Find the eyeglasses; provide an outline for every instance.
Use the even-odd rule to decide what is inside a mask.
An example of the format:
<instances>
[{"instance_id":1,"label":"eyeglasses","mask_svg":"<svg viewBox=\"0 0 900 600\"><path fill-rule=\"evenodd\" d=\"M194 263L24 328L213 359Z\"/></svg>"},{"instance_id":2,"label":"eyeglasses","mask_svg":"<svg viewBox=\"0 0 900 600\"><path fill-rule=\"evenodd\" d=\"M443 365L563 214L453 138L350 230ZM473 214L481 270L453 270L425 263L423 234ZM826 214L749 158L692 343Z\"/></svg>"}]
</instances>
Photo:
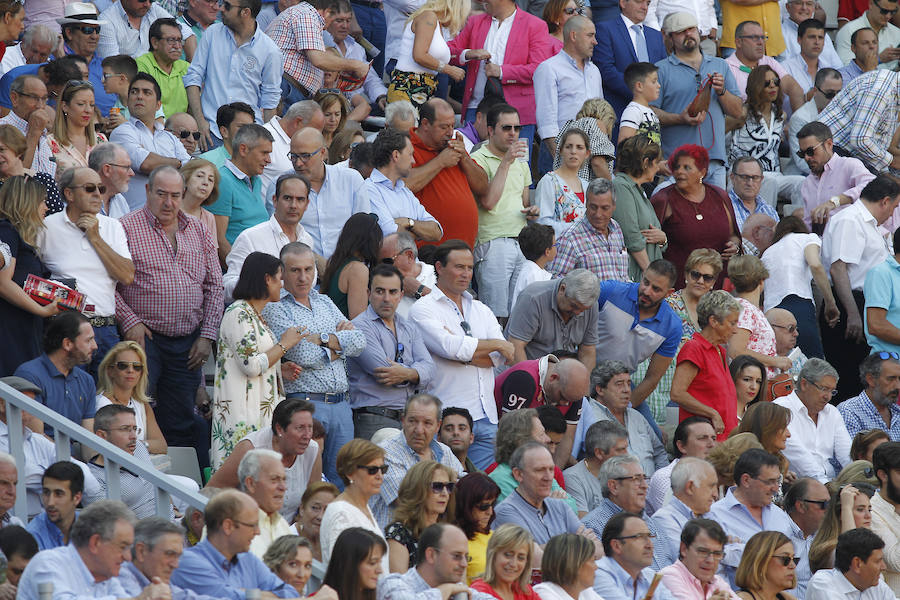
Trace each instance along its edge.
<instances>
[{"instance_id":1,"label":"eyeglasses","mask_svg":"<svg viewBox=\"0 0 900 600\"><path fill-rule=\"evenodd\" d=\"M738 38L747 39L756 42L769 40L767 35L743 35Z\"/></svg>"},{"instance_id":2,"label":"eyeglasses","mask_svg":"<svg viewBox=\"0 0 900 600\"><path fill-rule=\"evenodd\" d=\"M47 95L41 96L34 94L23 92L13 92L20 96L30 98L39 102L40 103L46 103L49 98Z\"/></svg>"},{"instance_id":3,"label":"eyeglasses","mask_svg":"<svg viewBox=\"0 0 900 600\"><path fill-rule=\"evenodd\" d=\"M455 487L455 482L431 482L430 488L432 492L438 494L445 490L448 494L452 493Z\"/></svg>"},{"instance_id":4,"label":"eyeglasses","mask_svg":"<svg viewBox=\"0 0 900 600\"><path fill-rule=\"evenodd\" d=\"M456 552L452 552L454 553L449 553L453 561L459 563L464 562L468 564L470 557L468 553ZM434 548L435 551L441 553L445 551L439 548Z\"/></svg>"},{"instance_id":5,"label":"eyeglasses","mask_svg":"<svg viewBox=\"0 0 900 600\"><path fill-rule=\"evenodd\" d=\"M402 343L398 342L397 344L394 361L401 364L403 363L403 356L405 348Z\"/></svg>"},{"instance_id":6,"label":"eyeglasses","mask_svg":"<svg viewBox=\"0 0 900 600\"><path fill-rule=\"evenodd\" d=\"M125 75L124 74L116 73L103 73L102 76L102 80L106 82L109 78L116 77L125 77Z\"/></svg>"},{"instance_id":7,"label":"eyeglasses","mask_svg":"<svg viewBox=\"0 0 900 600\"><path fill-rule=\"evenodd\" d=\"M106 186L103 184L86 183L88 184L75 185L71 185L67 188L83 188L85 192L91 194L98 190L100 194L105 194L106 190Z\"/></svg>"},{"instance_id":8,"label":"eyeglasses","mask_svg":"<svg viewBox=\"0 0 900 600\"><path fill-rule=\"evenodd\" d=\"M403 254L406 250L401 250L401 251L391 257L388 257L382 258L380 262L383 264L393 265L397 257Z\"/></svg>"},{"instance_id":9,"label":"eyeglasses","mask_svg":"<svg viewBox=\"0 0 900 600\"><path fill-rule=\"evenodd\" d=\"M383 474L387 473L389 466L390 465L384 464L379 466L357 465L357 469L366 470L368 474L374 476L379 470Z\"/></svg>"},{"instance_id":10,"label":"eyeglasses","mask_svg":"<svg viewBox=\"0 0 900 600\"><path fill-rule=\"evenodd\" d=\"M164 38L155 38L160 39L166 43L170 45L182 45L184 40L180 37L168 37Z\"/></svg>"},{"instance_id":11,"label":"eyeglasses","mask_svg":"<svg viewBox=\"0 0 900 600\"><path fill-rule=\"evenodd\" d=\"M703 280L703 282L707 283L711 283L716 280L716 276L709 274L705 274L698 272L700 271L692 270L689 273L690 278L695 281Z\"/></svg>"},{"instance_id":12,"label":"eyeglasses","mask_svg":"<svg viewBox=\"0 0 900 600\"><path fill-rule=\"evenodd\" d=\"M892 15L896 14L900 9L886 9L882 7L877 1L873 0L873 4L880 10L881 14L885 16Z\"/></svg>"},{"instance_id":13,"label":"eyeglasses","mask_svg":"<svg viewBox=\"0 0 900 600\"><path fill-rule=\"evenodd\" d=\"M231 521L237 525L247 527L254 530L259 528L259 526L258 522L251 523L247 523L240 521L236 519L231 519Z\"/></svg>"},{"instance_id":14,"label":"eyeglasses","mask_svg":"<svg viewBox=\"0 0 900 600\"><path fill-rule=\"evenodd\" d=\"M125 425L120 427L110 429L106 429L106 431L111 432L116 431L124 434L133 433L139 436L142 432L141 427Z\"/></svg>"},{"instance_id":15,"label":"eyeglasses","mask_svg":"<svg viewBox=\"0 0 900 600\"><path fill-rule=\"evenodd\" d=\"M816 88L825 98L830 100L833 99L840 90L830 90L826 91L821 89L821 88L816 87Z\"/></svg>"},{"instance_id":16,"label":"eyeglasses","mask_svg":"<svg viewBox=\"0 0 900 600\"><path fill-rule=\"evenodd\" d=\"M621 536L612 539L621 540L637 539L641 541L648 540L652 540L656 538L656 534L648 532L625 536Z\"/></svg>"},{"instance_id":17,"label":"eyeglasses","mask_svg":"<svg viewBox=\"0 0 900 600\"><path fill-rule=\"evenodd\" d=\"M521 125L502 125L499 127L503 132L507 132L514 131L518 133L522 130L523 126Z\"/></svg>"},{"instance_id":18,"label":"eyeglasses","mask_svg":"<svg viewBox=\"0 0 900 600\"><path fill-rule=\"evenodd\" d=\"M464 320L460 322L460 326L463 330L464 331L464 335L467 336L473 337L472 334L472 330L470 324L466 321Z\"/></svg>"},{"instance_id":19,"label":"eyeglasses","mask_svg":"<svg viewBox=\"0 0 900 600\"><path fill-rule=\"evenodd\" d=\"M880 360L886 360L890 358L896 360L900 360L900 355L896 352L890 352L882 351L877 354Z\"/></svg>"},{"instance_id":20,"label":"eyeglasses","mask_svg":"<svg viewBox=\"0 0 900 600\"><path fill-rule=\"evenodd\" d=\"M292 163L298 160L304 163L323 150L323 148L319 148L319 149L311 153L299 153L290 152L286 155Z\"/></svg>"},{"instance_id":21,"label":"eyeglasses","mask_svg":"<svg viewBox=\"0 0 900 600\"><path fill-rule=\"evenodd\" d=\"M777 486L779 483L779 478L766 479L762 479L757 476L751 478L760 482L766 486L769 487Z\"/></svg>"},{"instance_id":22,"label":"eyeglasses","mask_svg":"<svg viewBox=\"0 0 900 600\"><path fill-rule=\"evenodd\" d=\"M631 480L634 484L648 483L651 478L644 474L635 474L637 475L629 476L612 478L613 480L620 481Z\"/></svg>"},{"instance_id":23,"label":"eyeglasses","mask_svg":"<svg viewBox=\"0 0 900 600\"><path fill-rule=\"evenodd\" d=\"M496 504L496 500L492 502L488 502L482 503L475 505L476 509L483 512L493 508Z\"/></svg>"},{"instance_id":24,"label":"eyeglasses","mask_svg":"<svg viewBox=\"0 0 900 600\"><path fill-rule=\"evenodd\" d=\"M763 175L753 175L738 173L733 173L734 177L735 177L743 181L748 182L755 183L763 179Z\"/></svg>"},{"instance_id":25,"label":"eyeglasses","mask_svg":"<svg viewBox=\"0 0 900 600\"><path fill-rule=\"evenodd\" d=\"M798 331L798 327L796 325L792 325L786 326L775 324L771 324L772 327L786 330L788 333L792 334Z\"/></svg>"},{"instance_id":26,"label":"eyeglasses","mask_svg":"<svg viewBox=\"0 0 900 600\"><path fill-rule=\"evenodd\" d=\"M166 130L178 136L181 140L187 139L191 137L196 141L200 140L201 134L199 131L192 132L186 129L178 131L168 129Z\"/></svg>"},{"instance_id":27,"label":"eyeglasses","mask_svg":"<svg viewBox=\"0 0 900 600\"><path fill-rule=\"evenodd\" d=\"M131 168L131 166L132 165L128 164L107 163L106 162L107 165L115 167L127 169Z\"/></svg>"},{"instance_id":28,"label":"eyeglasses","mask_svg":"<svg viewBox=\"0 0 900 600\"><path fill-rule=\"evenodd\" d=\"M780 87L780 82L781 84L780 78L776 78L774 79L765 81L765 87Z\"/></svg>"},{"instance_id":29,"label":"eyeglasses","mask_svg":"<svg viewBox=\"0 0 900 600\"><path fill-rule=\"evenodd\" d=\"M813 146L803 149L799 149L796 153L797 157L802 159L805 157L812 157L815 153L815 149L824 144L825 139L823 141Z\"/></svg>"},{"instance_id":30,"label":"eyeglasses","mask_svg":"<svg viewBox=\"0 0 900 600\"><path fill-rule=\"evenodd\" d=\"M131 368L137 372L143 372L143 364L139 362L117 361L114 366L120 371L125 371L130 368Z\"/></svg>"},{"instance_id":31,"label":"eyeglasses","mask_svg":"<svg viewBox=\"0 0 900 600\"><path fill-rule=\"evenodd\" d=\"M780 561L783 566L787 567L792 561L795 566L799 564L800 560L800 556L793 556L775 555L770 558L772 558Z\"/></svg>"},{"instance_id":32,"label":"eyeglasses","mask_svg":"<svg viewBox=\"0 0 900 600\"><path fill-rule=\"evenodd\" d=\"M821 392L829 394L831 397L835 397L839 392L835 389L831 389L823 387L816 383L808 379L805 380L808 382Z\"/></svg>"},{"instance_id":33,"label":"eyeglasses","mask_svg":"<svg viewBox=\"0 0 900 600\"><path fill-rule=\"evenodd\" d=\"M825 510L827 509L830 503L830 499L823 500L803 499L801 500L807 503L814 504L818 505L820 509Z\"/></svg>"},{"instance_id":34,"label":"eyeglasses","mask_svg":"<svg viewBox=\"0 0 900 600\"><path fill-rule=\"evenodd\" d=\"M712 550L705 548L702 547L692 548L692 550L700 556L702 560L712 557L716 561L720 560L725 556L725 552L721 550Z\"/></svg>"},{"instance_id":35,"label":"eyeglasses","mask_svg":"<svg viewBox=\"0 0 900 600\"><path fill-rule=\"evenodd\" d=\"M75 28L82 33L86 35L99 34L102 28L98 25L96 26L83 26Z\"/></svg>"}]
</instances>

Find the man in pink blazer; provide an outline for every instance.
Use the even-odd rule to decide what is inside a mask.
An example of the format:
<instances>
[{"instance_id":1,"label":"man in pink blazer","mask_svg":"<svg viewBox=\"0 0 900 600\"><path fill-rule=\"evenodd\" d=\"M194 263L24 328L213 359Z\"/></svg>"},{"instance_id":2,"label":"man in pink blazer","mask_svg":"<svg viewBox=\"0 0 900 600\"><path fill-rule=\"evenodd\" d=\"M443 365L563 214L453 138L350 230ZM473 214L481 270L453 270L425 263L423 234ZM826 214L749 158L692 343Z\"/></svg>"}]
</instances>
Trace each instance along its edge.
<instances>
[{"instance_id":1,"label":"man in pink blazer","mask_svg":"<svg viewBox=\"0 0 900 600\"><path fill-rule=\"evenodd\" d=\"M464 115L469 122L474 121L476 107L483 97L486 77L495 76L500 77L506 101L518 110L523 127L521 136L533 140L535 129L535 100L532 79L533 73L540 63L554 54L551 37L544 21L518 8L513 0L484 0L486 13L472 16L458 36L449 43L454 63L464 65L467 70L463 100Z\"/></svg>"}]
</instances>

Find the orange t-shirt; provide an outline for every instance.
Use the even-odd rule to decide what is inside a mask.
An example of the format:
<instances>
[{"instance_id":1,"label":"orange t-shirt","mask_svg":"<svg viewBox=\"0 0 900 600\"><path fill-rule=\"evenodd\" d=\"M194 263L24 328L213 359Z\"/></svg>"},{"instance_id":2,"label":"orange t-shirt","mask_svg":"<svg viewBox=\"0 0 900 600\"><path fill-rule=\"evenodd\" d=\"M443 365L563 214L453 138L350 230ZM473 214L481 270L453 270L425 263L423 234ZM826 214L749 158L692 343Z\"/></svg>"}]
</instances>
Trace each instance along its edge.
<instances>
[{"instance_id":1,"label":"orange t-shirt","mask_svg":"<svg viewBox=\"0 0 900 600\"><path fill-rule=\"evenodd\" d=\"M415 194L424 207L441 225L444 234L438 244L450 239L459 239L474 247L478 226L478 209L473 195L465 175L460 166L442 169L425 187ZM412 129L410 135L414 150L415 165L421 166L435 158L440 153L427 147Z\"/></svg>"}]
</instances>

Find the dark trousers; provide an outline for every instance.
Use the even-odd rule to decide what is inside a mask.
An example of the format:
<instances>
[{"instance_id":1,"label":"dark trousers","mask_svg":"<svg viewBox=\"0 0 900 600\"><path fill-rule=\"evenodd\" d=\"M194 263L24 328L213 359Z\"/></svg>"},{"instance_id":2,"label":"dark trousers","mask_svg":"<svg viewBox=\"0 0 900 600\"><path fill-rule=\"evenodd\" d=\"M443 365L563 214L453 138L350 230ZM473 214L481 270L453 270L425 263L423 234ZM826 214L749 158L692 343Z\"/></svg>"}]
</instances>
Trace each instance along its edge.
<instances>
[{"instance_id":1,"label":"dark trousers","mask_svg":"<svg viewBox=\"0 0 900 600\"><path fill-rule=\"evenodd\" d=\"M210 433L206 421L194 411L197 391L201 383L202 369L192 370L187 368L188 357L191 347L199 335L199 330L185 336L172 337L153 332L153 338L145 337L145 344L148 366L149 392L155 400L154 414L167 443L171 446L196 448L201 469L209 465Z\"/></svg>"},{"instance_id":2,"label":"dark trousers","mask_svg":"<svg viewBox=\"0 0 900 600\"><path fill-rule=\"evenodd\" d=\"M99 364L110 350L121 340L116 325L108 325L101 327L93 327L94 335L97 348L88 367L88 371L97 382Z\"/></svg>"},{"instance_id":3,"label":"dark trousers","mask_svg":"<svg viewBox=\"0 0 900 600\"><path fill-rule=\"evenodd\" d=\"M386 22L384 13L382 9L362 5L351 2L353 12L365 38L374 46L382 51L373 61L373 67L380 76L384 74L384 54L386 35Z\"/></svg>"},{"instance_id":4,"label":"dark trousers","mask_svg":"<svg viewBox=\"0 0 900 600\"><path fill-rule=\"evenodd\" d=\"M863 385L859 377L858 366L869 354L871 350L865 339L861 342L855 342L845 338L846 321L846 312L839 299L837 303L840 311L840 322L833 328L828 327L824 320L824 310L819 322L825 356L826 360L837 370L839 377L837 388L838 393L832 401L836 403L857 395L863 390ZM864 315L864 297L861 291L853 290L853 297L860 315ZM836 299L838 293L833 289Z\"/></svg>"},{"instance_id":5,"label":"dark trousers","mask_svg":"<svg viewBox=\"0 0 900 600\"><path fill-rule=\"evenodd\" d=\"M797 345L808 358L824 358L824 352L819 331L819 327L816 315L816 308L813 301L792 294L785 297L777 307L789 311L796 318L798 331Z\"/></svg>"}]
</instances>

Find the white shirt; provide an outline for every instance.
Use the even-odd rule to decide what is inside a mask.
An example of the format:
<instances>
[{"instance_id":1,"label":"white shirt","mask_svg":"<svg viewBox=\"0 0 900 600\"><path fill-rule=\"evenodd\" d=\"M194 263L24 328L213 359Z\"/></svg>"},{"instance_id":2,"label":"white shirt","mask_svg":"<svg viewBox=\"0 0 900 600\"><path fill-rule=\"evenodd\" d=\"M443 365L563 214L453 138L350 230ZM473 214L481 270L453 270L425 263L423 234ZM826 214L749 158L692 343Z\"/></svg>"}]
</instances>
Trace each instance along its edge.
<instances>
[{"instance_id":1,"label":"white shirt","mask_svg":"<svg viewBox=\"0 0 900 600\"><path fill-rule=\"evenodd\" d=\"M786 47L785 51L777 57L781 61L800 54L800 48L798 38L798 24L793 21L789 18L782 19L782 32ZM845 64L838 55L831 38L829 35L825 35L825 42L823 50L819 57L819 68L827 68L841 69Z\"/></svg>"},{"instance_id":2,"label":"white shirt","mask_svg":"<svg viewBox=\"0 0 900 600\"><path fill-rule=\"evenodd\" d=\"M399 56L399 51L401 40L407 19L412 13L424 4L424 0L384 0L382 6L384 11L386 23L385 64L391 59L397 59Z\"/></svg>"},{"instance_id":3,"label":"white shirt","mask_svg":"<svg viewBox=\"0 0 900 600\"><path fill-rule=\"evenodd\" d=\"M866 275L871 268L881 263L892 254L888 240L879 230L875 217L871 214L863 200L860 199L831 217L826 226L823 236L822 252L824 265L829 274L831 265L837 260L842 260L847 266L851 289L856 290L863 290Z\"/></svg>"},{"instance_id":4,"label":"white shirt","mask_svg":"<svg viewBox=\"0 0 900 600\"><path fill-rule=\"evenodd\" d=\"M416 279L425 287L433 290L436 285L436 274L433 266L429 264L421 262L417 260L416 264L421 267L421 271ZM402 318L408 318L410 310L413 305L417 300L404 294L396 311Z\"/></svg>"},{"instance_id":5,"label":"white shirt","mask_svg":"<svg viewBox=\"0 0 900 600\"><path fill-rule=\"evenodd\" d=\"M473 419L488 418L491 423L496 424L498 419L496 403L494 399L494 369L469 365L480 339L504 340L502 330L495 316L486 305L476 300L467 291L462 294L463 312L435 285L430 293L416 302L410 311L410 318L420 327L426 347L432 354L436 368L430 392L441 398L445 406L454 406L468 409ZM504 364L505 360L498 351L490 354L495 367ZM466 336L461 324L465 320L471 328L471 336Z\"/></svg>"},{"instance_id":6,"label":"white shirt","mask_svg":"<svg viewBox=\"0 0 900 600\"><path fill-rule=\"evenodd\" d=\"M495 18L491 18L491 24L482 48L491 54L491 63L502 67L506 47L514 20L518 9L517 9L501 22ZM484 64L478 71L472 97L467 108L476 108L483 98L486 79ZM468 61L466 49L461 55L461 62Z\"/></svg>"},{"instance_id":7,"label":"white shirt","mask_svg":"<svg viewBox=\"0 0 900 600\"><path fill-rule=\"evenodd\" d=\"M97 53L102 59L112 55L125 54L135 58L149 51L149 29L153 22L160 18L175 18L158 3L152 3L148 11L141 19L139 30L135 30L131 25L121 2L116 2L100 13L100 20L107 22L101 28L100 37L97 48ZM178 22L184 42L194 35L192 30L186 23Z\"/></svg>"},{"instance_id":8,"label":"white shirt","mask_svg":"<svg viewBox=\"0 0 900 600\"><path fill-rule=\"evenodd\" d=\"M98 316L114 316L116 312L115 307L115 292L117 282L110 275L93 246L88 240L87 235L70 220L66 210L47 216L44 222L45 226L38 235L37 243L44 263L50 270L52 278L75 278L78 290L86 295L87 304L94 304L94 313ZM100 237L120 256L132 260L124 230L118 220L97 214Z\"/></svg>"},{"instance_id":9,"label":"white shirt","mask_svg":"<svg viewBox=\"0 0 900 600\"><path fill-rule=\"evenodd\" d=\"M21 49L21 43L8 48L7 49L0 64L0 75L4 74L12 69L26 64L26 60Z\"/></svg>"},{"instance_id":10,"label":"white shirt","mask_svg":"<svg viewBox=\"0 0 900 600\"><path fill-rule=\"evenodd\" d=\"M849 453L851 441L842 417L835 406L828 404L818 413L817 422L813 422L806 407L794 391L790 395L779 398L773 402L789 409L793 415L788 427L790 434L783 454L789 460L791 469L800 477L811 477L825 483L834 478L839 470L851 462ZM832 458L841 464L837 469L832 463Z\"/></svg>"},{"instance_id":11,"label":"white shirt","mask_svg":"<svg viewBox=\"0 0 900 600\"><path fill-rule=\"evenodd\" d=\"M247 256L253 252L262 252L278 257L282 248L291 241L273 215L269 220L246 229L238 235L226 259L227 271L223 276L223 283L226 302L230 302L232 298L232 293L238 281L243 264ZM313 239L299 222L296 229L296 240L313 248Z\"/></svg>"},{"instance_id":12,"label":"white shirt","mask_svg":"<svg viewBox=\"0 0 900 600\"><path fill-rule=\"evenodd\" d=\"M260 179L262 184L261 189L265 192L271 188L274 192L274 183L281 174L293 170L293 166L287 155L290 151L290 137L285 133L280 124L281 117L275 116L267 123L263 125L273 136L272 150L270 154L270 163L265 167ZM265 204L267 209L273 206L272 197L265 197Z\"/></svg>"},{"instance_id":13,"label":"white shirt","mask_svg":"<svg viewBox=\"0 0 900 600\"><path fill-rule=\"evenodd\" d=\"M847 580L845 576L836 569L825 569L816 572L810 580L806 592L805 600L895 600L895 595L883 580L879 580L878 585L869 588L861 592L851 583Z\"/></svg>"},{"instance_id":14,"label":"white shirt","mask_svg":"<svg viewBox=\"0 0 900 600\"><path fill-rule=\"evenodd\" d=\"M520 268L510 300L509 307L511 313L519 293L532 283L551 279L551 273L545 269L540 267L534 262L526 259Z\"/></svg>"},{"instance_id":15,"label":"white shirt","mask_svg":"<svg viewBox=\"0 0 900 600\"><path fill-rule=\"evenodd\" d=\"M880 492L876 492L871 499L871 511L872 515L871 530L885 541L884 558L887 568L883 575L883 581L895 595L900 591L900 516L896 512L894 506L883 498Z\"/></svg>"},{"instance_id":16,"label":"white shirt","mask_svg":"<svg viewBox=\"0 0 900 600\"><path fill-rule=\"evenodd\" d=\"M818 120L819 111L814 99L811 99L792 113L788 123L788 137L791 160L795 167L804 175L809 175L810 170L805 160L798 157L797 152L799 149L799 142L797 135L802 127L810 122Z\"/></svg>"},{"instance_id":17,"label":"white shirt","mask_svg":"<svg viewBox=\"0 0 900 600\"><path fill-rule=\"evenodd\" d=\"M804 254L806 248L810 245L816 246L819 252L822 242L817 234L790 233L777 242L766 249L761 258L770 275L765 285L765 294L763 310L767 311L777 306L787 296L793 294L801 298L813 300L811 285L812 274Z\"/></svg>"},{"instance_id":18,"label":"white shirt","mask_svg":"<svg viewBox=\"0 0 900 600\"><path fill-rule=\"evenodd\" d=\"M717 29L718 25L713 0L651 0L647 14L643 24L654 29L661 30L661 24L667 15L676 12L686 12L694 16L698 23L700 33L704 36L708 35L711 29Z\"/></svg>"}]
</instances>

